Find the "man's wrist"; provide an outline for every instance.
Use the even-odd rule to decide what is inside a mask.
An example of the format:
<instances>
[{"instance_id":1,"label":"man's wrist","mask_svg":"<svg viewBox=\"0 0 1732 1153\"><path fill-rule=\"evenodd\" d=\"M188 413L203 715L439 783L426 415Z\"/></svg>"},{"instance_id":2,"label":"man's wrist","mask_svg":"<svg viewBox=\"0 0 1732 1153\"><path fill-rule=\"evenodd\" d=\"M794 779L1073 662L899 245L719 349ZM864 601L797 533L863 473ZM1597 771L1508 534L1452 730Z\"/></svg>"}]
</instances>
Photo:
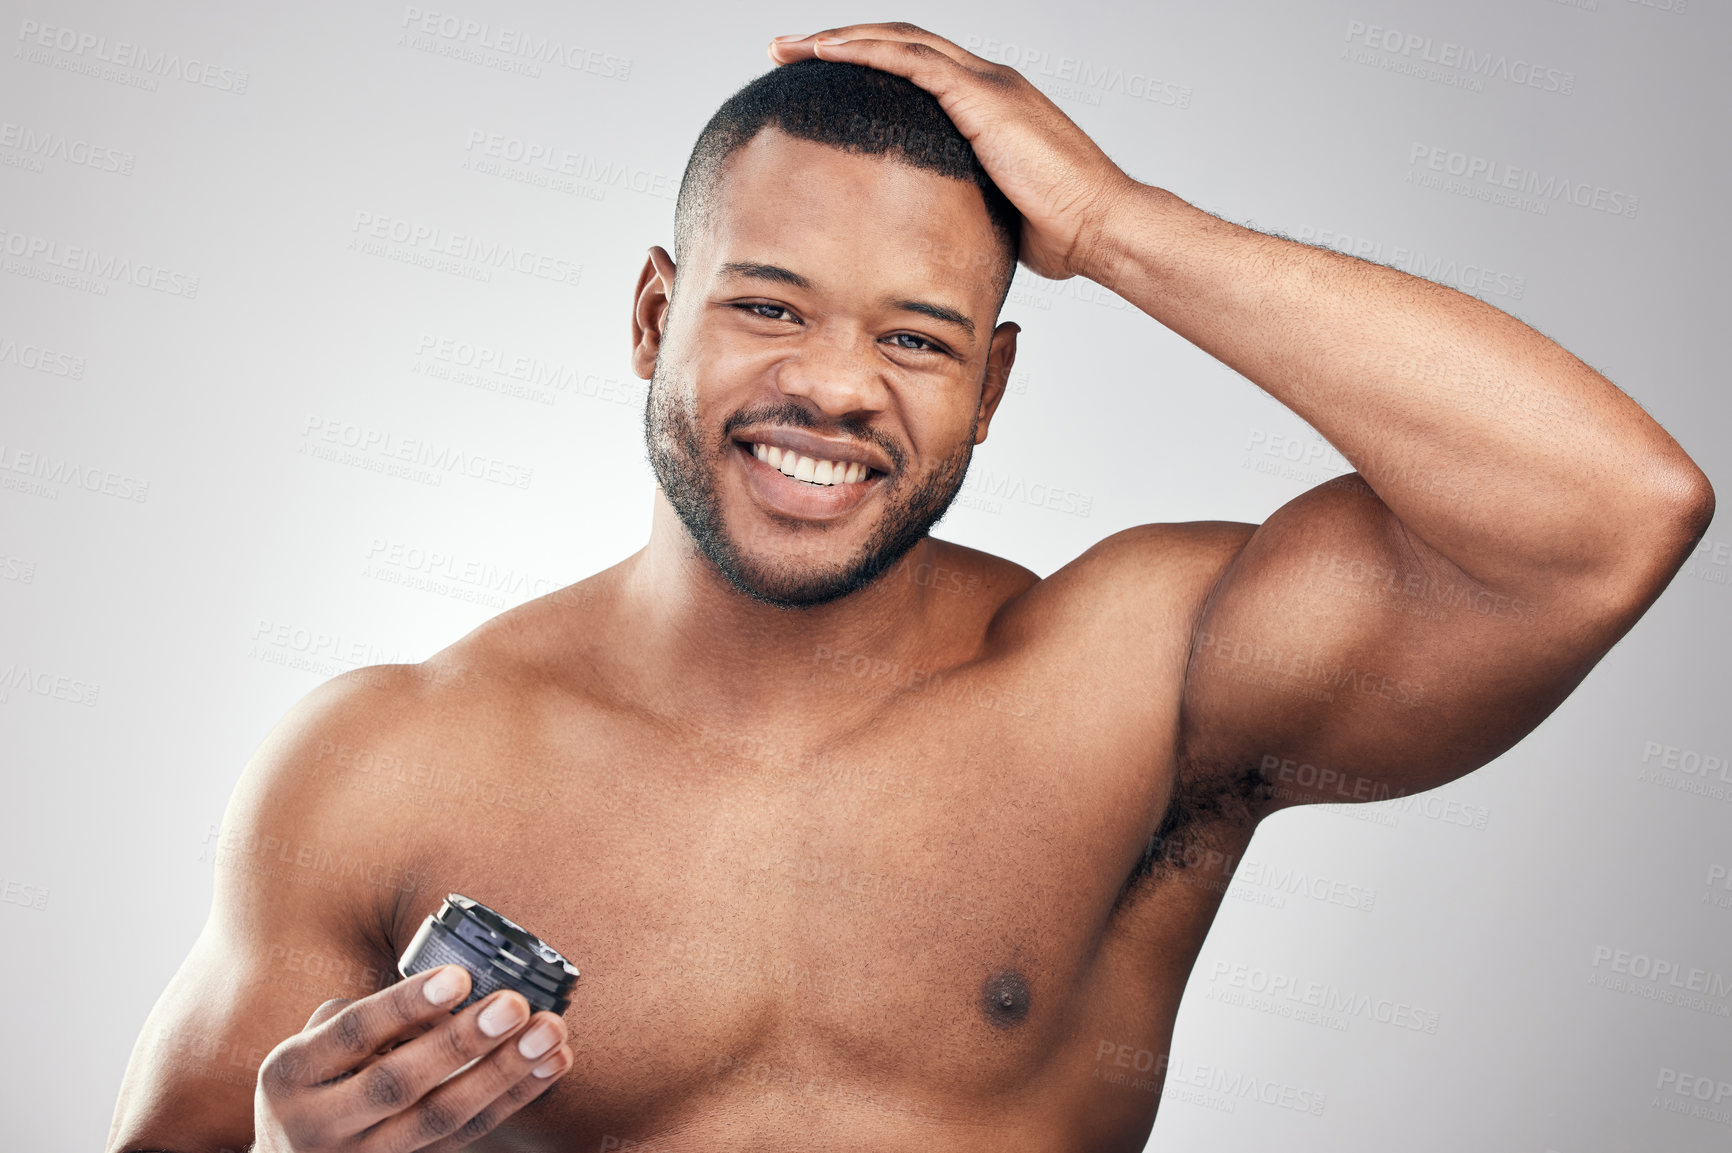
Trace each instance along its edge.
<instances>
[{"instance_id":1,"label":"man's wrist","mask_svg":"<svg viewBox=\"0 0 1732 1153\"><path fill-rule=\"evenodd\" d=\"M1185 223L1185 217L1198 211L1176 195L1159 187L1130 181L1113 194L1091 228L1079 239L1077 273L1123 296L1123 286L1147 276L1159 261L1159 255Z\"/></svg>"}]
</instances>

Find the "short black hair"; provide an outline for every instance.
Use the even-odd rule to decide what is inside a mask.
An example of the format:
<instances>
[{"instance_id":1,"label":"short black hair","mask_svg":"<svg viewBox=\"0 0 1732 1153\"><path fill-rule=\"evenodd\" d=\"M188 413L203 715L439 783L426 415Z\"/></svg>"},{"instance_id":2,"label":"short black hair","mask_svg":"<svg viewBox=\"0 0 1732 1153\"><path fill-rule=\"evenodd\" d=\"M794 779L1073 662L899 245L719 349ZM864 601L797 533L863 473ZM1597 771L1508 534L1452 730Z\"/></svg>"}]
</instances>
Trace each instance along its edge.
<instances>
[{"instance_id":1,"label":"short black hair","mask_svg":"<svg viewBox=\"0 0 1732 1153\"><path fill-rule=\"evenodd\" d=\"M770 125L792 136L858 154L884 155L911 166L979 186L992 227L1006 249L1000 265L1002 299L1014 270L1020 239L1021 215L991 180L969 144L933 95L904 77L854 64L808 59L780 66L748 83L725 102L700 133L682 178L675 212L675 258L678 262L706 215L714 185L728 158Z\"/></svg>"}]
</instances>

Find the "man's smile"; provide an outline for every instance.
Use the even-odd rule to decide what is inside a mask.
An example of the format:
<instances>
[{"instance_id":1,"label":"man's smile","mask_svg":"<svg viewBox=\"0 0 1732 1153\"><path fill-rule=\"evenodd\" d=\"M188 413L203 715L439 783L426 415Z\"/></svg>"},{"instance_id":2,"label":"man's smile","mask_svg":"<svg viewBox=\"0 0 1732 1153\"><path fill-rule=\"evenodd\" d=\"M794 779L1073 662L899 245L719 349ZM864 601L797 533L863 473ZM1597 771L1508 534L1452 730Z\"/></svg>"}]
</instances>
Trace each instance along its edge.
<instances>
[{"instance_id":1,"label":"man's smile","mask_svg":"<svg viewBox=\"0 0 1732 1153\"><path fill-rule=\"evenodd\" d=\"M759 442L751 445L757 459L766 462L786 475L796 480L821 486L830 486L847 483L856 483L870 478L874 470L856 461L818 459Z\"/></svg>"},{"instance_id":2,"label":"man's smile","mask_svg":"<svg viewBox=\"0 0 1732 1153\"><path fill-rule=\"evenodd\" d=\"M734 440L751 492L761 507L774 515L805 520L826 520L838 518L854 511L879 487L888 470L874 465L885 464L877 449L859 442L833 442L794 429L774 429Z\"/></svg>"}]
</instances>

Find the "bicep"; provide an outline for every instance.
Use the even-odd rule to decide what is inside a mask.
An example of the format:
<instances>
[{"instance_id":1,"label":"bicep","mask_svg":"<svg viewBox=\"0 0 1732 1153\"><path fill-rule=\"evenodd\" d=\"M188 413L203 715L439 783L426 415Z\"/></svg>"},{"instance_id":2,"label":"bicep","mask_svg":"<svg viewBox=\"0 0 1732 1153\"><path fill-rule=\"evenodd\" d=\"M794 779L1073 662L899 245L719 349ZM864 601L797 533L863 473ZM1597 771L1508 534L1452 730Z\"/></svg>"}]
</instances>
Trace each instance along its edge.
<instances>
[{"instance_id":1,"label":"bicep","mask_svg":"<svg viewBox=\"0 0 1732 1153\"><path fill-rule=\"evenodd\" d=\"M347 815L354 807L334 804L311 769L320 741L341 724L327 699L292 713L249 765L232 798L216 848L212 907L204 928L145 1022L128 1064L111 1128L110 1150L167 1148L186 1153L247 1148L252 1139L254 1086L260 1064L281 1041L301 1031L317 1006L332 998L358 999L397 980L378 929L381 910L393 894L370 883L369 878L417 876L401 861L382 873L368 857L387 851L376 839L371 849Z\"/></svg>"},{"instance_id":2,"label":"bicep","mask_svg":"<svg viewBox=\"0 0 1732 1153\"><path fill-rule=\"evenodd\" d=\"M267 939L252 939L222 925L215 913L150 1013L133 1048L115 1112L112 1149L161 1148L186 1153L247 1148L252 1138L254 1088L259 1067L276 1044L300 1031L318 1005L333 997L355 998L373 991L363 979L371 962L320 931L288 929Z\"/></svg>"},{"instance_id":3,"label":"bicep","mask_svg":"<svg viewBox=\"0 0 1732 1153\"><path fill-rule=\"evenodd\" d=\"M1509 748L1555 708L1615 638L1594 636L1560 603L1539 604L1483 585L1412 535L1364 482L1351 473L1300 495L1254 531L1225 568L1200 613L1186 673L1182 714L1183 756L1191 762L1223 769L1258 769L1265 784L1265 809L1309 801L1366 801L1429 789L1465 774Z\"/></svg>"}]
</instances>

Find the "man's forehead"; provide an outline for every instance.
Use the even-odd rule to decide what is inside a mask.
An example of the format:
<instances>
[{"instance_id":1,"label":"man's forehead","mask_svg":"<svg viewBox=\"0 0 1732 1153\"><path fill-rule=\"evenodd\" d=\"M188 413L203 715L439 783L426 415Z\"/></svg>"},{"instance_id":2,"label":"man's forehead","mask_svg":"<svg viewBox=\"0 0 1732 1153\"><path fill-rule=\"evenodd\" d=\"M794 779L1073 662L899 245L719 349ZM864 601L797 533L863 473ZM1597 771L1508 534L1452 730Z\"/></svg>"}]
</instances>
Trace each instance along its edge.
<instances>
[{"instance_id":1,"label":"man's forehead","mask_svg":"<svg viewBox=\"0 0 1732 1153\"><path fill-rule=\"evenodd\" d=\"M978 281L988 294L1005 255L978 186L882 155L853 153L767 128L733 155L718 182L699 244L708 249L718 276L726 263L750 262L792 269L815 283L840 275L896 275L967 291Z\"/></svg>"}]
</instances>

